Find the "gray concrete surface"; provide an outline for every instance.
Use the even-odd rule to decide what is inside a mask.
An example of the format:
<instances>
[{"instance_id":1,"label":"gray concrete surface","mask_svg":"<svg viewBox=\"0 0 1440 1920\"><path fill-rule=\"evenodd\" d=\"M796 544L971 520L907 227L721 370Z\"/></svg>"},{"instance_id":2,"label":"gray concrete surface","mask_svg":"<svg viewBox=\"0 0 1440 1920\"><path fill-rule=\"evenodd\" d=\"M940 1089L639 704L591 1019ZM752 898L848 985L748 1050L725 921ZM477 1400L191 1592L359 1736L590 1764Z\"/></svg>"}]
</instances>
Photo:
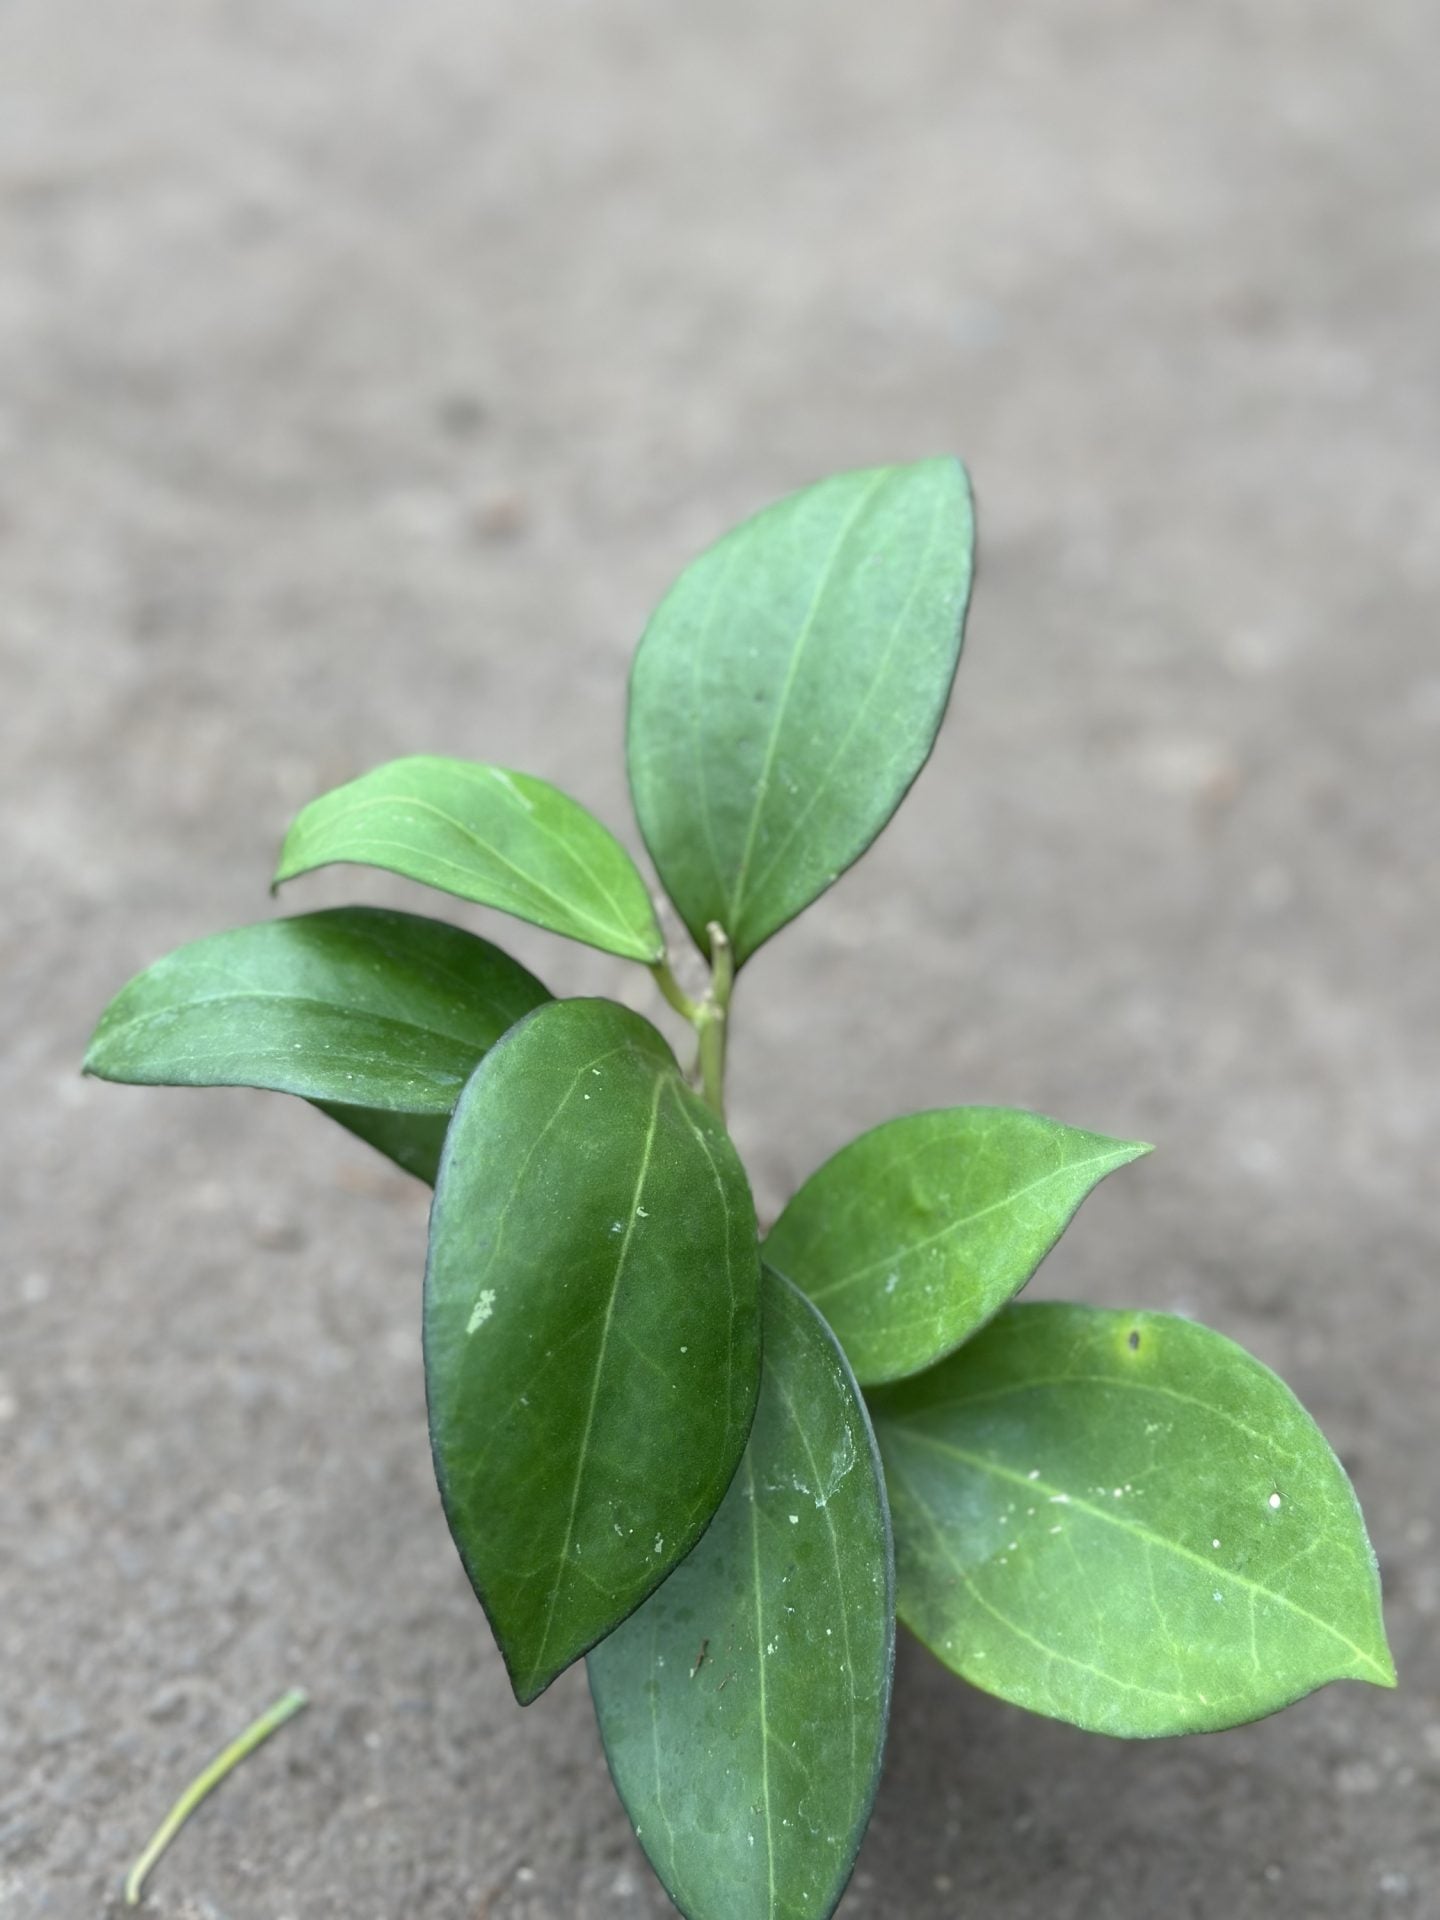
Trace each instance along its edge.
<instances>
[{"instance_id":1,"label":"gray concrete surface","mask_svg":"<svg viewBox=\"0 0 1440 1920\"><path fill-rule=\"evenodd\" d=\"M427 749L496 759L556 778L629 832L619 751L624 664L647 609L688 554L744 511L825 470L955 448L972 463L982 507L982 577L952 720L906 815L828 901L758 958L744 984L734 1075L736 1123L765 1208L856 1129L910 1105L1007 1101L1160 1143L1088 1205L1037 1290L1190 1310L1248 1343L1301 1391L1354 1472L1382 1561L1402 1691L1335 1688L1251 1730L1131 1747L1032 1720L962 1689L912 1647L901 1657L890 1765L845 1919L1182 1920L1440 1915L1436 1215L1440 490L1440 16L1430 0L1039 0L1034 4L603 0L5 0L0 11L0 776L3 780L3 1268L0 1272L0 1915L104 1915L126 1862L194 1767L288 1683L315 1704L198 1816L154 1877L150 1911L173 1920L586 1920L666 1912L607 1784L578 1674L521 1715L449 1547L428 1476L416 1331L425 1195L296 1102L110 1089L75 1076L90 1020L128 973L182 940L266 914L269 863L289 814L316 791L396 753ZM513 945L559 989L637 990L621 966L524 932ZM325 878L293 890L292 906L404 889Z\"/></svg>"}]
</instances>

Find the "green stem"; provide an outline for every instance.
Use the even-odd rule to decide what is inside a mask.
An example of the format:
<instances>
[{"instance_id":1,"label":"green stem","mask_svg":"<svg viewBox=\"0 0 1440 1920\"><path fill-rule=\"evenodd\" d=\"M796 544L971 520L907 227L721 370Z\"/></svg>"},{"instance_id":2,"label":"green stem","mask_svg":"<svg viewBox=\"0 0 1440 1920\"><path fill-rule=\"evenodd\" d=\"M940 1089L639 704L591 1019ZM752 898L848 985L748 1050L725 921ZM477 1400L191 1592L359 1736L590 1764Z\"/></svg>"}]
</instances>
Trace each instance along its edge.
<instances>
[{"instance_id":1,"label":"green stem","mask_svg":"<svg viewBox=\"0 0 1440 1920\"><path fill-rule=\"evenodd\" d=\"M307 1694L293 1688L258 1718L186 1788L128 1874L123 1894L127 1906L139 1905L144 1880L192 1812L217 1785L276 1730L308 1704Z\"/></svg>"},{"instance_id":2,"label":"green stem","mask_svg":"<svg viewBox=\"0 0 1440 1920\"><path fill-rule=\"evenodd\" d=\"M735 970L733 950L723 927L717 922L710 922L707 928L711 946L712 978L710 994L717 1006L723 1011L727 1011L733 987Z\"/></svg>"},{"instance_id":3,"label":"green stem","mask_svg":"<svg viewBox=\"0 0 1440 1920\"><path fill-rule=\"evenodd\" d=\"M678 984L666 953L649 968L665 1000L695 1028L699 1044L695 1075L705 1101L720 1118L724 1119L724 1084L728 1011L735 973L733 951L725 931L718 922L711 922L707 929L710 947L711 979L703 998L698 1002L690 998Z\"/></svg>"},{"instance_id":4,"label":"green stem","mask_svg":"<svg viewBox=\"0 0 1440 1920\"><path fill-rule=\"evenodd\" d=\"M652 964L650 969L663 996L669 1004L689 1022L698 1025L702 1010L698 1004L685 994L675 977L666 954L657 962Z\"/></svg>"},{"instance_id":5,"label":"green stem","mask_svg":"<svg viewBox=\"0 0 1440 1920\"><path fill-rule=\"evenodd\" d=\"M724 1083L726 1048L726 1016L723 1010L713 1006L704 1009L704 1017L698 1024L701 1091L706 1102L719 1118L724 1119Z\"/></svg>"},{"instance_id":6,"label":"green stem","mask_svg":"<svg viewBox=\"0 0 1440 1920\"><path fill-rule=\"evenodd\" d=\"M729 1004L734 981L733 951L723 927L716 921L706 927L710 942L712 977L697 1025L699 1040L699 1062L703 1097L719 1118L725 1119L724 1094Z\"/></svg>"}]
</instances>

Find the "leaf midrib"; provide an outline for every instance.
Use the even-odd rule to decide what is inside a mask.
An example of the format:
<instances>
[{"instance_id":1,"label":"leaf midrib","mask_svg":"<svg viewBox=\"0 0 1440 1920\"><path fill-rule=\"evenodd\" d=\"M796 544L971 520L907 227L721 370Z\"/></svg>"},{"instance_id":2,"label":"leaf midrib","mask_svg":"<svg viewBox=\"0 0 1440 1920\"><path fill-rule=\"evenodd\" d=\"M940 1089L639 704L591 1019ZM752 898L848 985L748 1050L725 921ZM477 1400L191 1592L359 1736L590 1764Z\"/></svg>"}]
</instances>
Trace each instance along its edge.
<instances>
[{"instance_id":1,"label":"leaf midrib","mask_svg":"<svg viewBox=\"0 0 1440 1920\"><path fill-rule=\"evenodd\" d=\"M1126 1156L1108 1153L1069 1163L1039 1176L1034 1180L969 1213L949 1221L929 1235L906 1242L902 1247L825 1281L806 1286L805 1291L817 1303L831 1298L883 1269L902 1265L921 1252L967 1230L991 1214L1016 1205L1041 1188L1102 1164L1108 1171L1126 1162Z\"/></svg>"},{"instance_id":2,"label":"leaf midrib","mask_svg":"<svg viewBox=\"0 0 1440 1920\"><path fill-rule=\"evenodd\" d=\"M1346 1647L1366 1667L1383 1676L1383 1667L1338 1628L1280 1592L1236 1570L1207 1559L1181 1543L1040 1478L1035 1479L917 1428L891 1421L892 1433L898 1428L901 1442L925 1447L1036 1495L1063 1495L1068 1511L1084 1513L1144 1542L1149 1547L1163 1549L1205 1570L1208 1578L1228 1580L1249 1593L1270 1600L1321 1629Z\"/></svg>"},{"instance_id":3,"label":"leaf midrib","mask_svg":"<svg viewBox=\"0 0 1440 1920\"><path fill-rule=\"evenodd\" d=\"M754 1599L758 1693L758 1721L761 1751L761 1796L766 1835L768 1893L766 1913L775 1914L775 1871L772 1810L769 1777L769 1734L767 1702L766 1660L760 1568L759 1516L752 1451L747 1447L744 1458L751 1519L752 1553L752 1576Z\"/></svg>"},{"instance_id":4,"label":"leaf midrib","mask_svg":"<svg viewBox=\"0 0 1440 1920\"><path fill-rule=\"evenodd\" d=\"M659 1104L666 1082L665 1074L657 1072L648 1122L625 1228L618 1251L598 1347L583 1431L580 1440L565 1536L557 1562L545 1624L532 1666L532 1681L543 1671L546 1650L549 1644L560 1593L565 1580L580 1502L580 1494L590 1451L590 1442L620 1286L634 1236L657 1131Z\"/></svg>"},{"instance_id":5,"label":"leaf midrib","mask_svg":"<svg viewBox=\"0 0 1440 1920\"><path fill-rule=\"evenodd\" d=\"M902 606L895 616L880 659L872 674L864 695L854 712L845 733L822 773L814 782L808 799L778 847L773 850L755 881L755 892L761 892L825 794L831 779L849 748L856 732L868 713L886 675L902 627L920 590L924 573L947 500L938 492L920 559L915 564L913 577Z\"/></svg>"},{"instance_id":6,"label":"leaf midrib","mask_svg":"<svg viewBox=\"0 0 1440 1920\"><path fill-rule=\"evenodd\" d=\"M798 673L800 662L815 627L821 605L833 579L843 548L859 519L888 480L893 476L894 468L880 468L844 518L820 574L811 602L793 645L767 745L731 899L728 931L738 943L740 934L740 918L755 839L769 789L769 783L788 704Z\"/></svg>"},{"instance_id":7,"label":"leaf midrib","mask_svg":"<svg viewBox=\"0 0 1440 1920\"><path fill-rule=\"evenodd\" d=\"M471 1052L484 1053L487 1044L475 1041L473 1035L418 1020L382 1013L365 1006L324 999L312 994L287 993L282 990L246 987L205 994L189 994L184 1000L124 1016L113 1027L107 1026L99 1037L107 1045L114 1039L159 1022L173 1023L177 1018L209 1008L240 1003L269 1003L338 1020L362 1020L404 1036L419 1035L450 1042Z\"/></svg>"},{"instance_id":8,"label":"leaf midrib","mask_svg":"<svg viewBox=\"0 0 1440 1920\"><path fill-rule=\"evenodd\" d=\"M944 1559L980 1605L1008 1631L1046 1657L1073 1667L1119 1689L1188 1706L1193 1704L1196 1696L1178 1693L1119 1678L1100 1667L1051 1646L1021 1626L981 1593L971 1571L960 1563L945 1532L928 1503L916 1491L914 1486L892 1460L886 1460L886 1474L902 1487L934 1536Z\"/></svg>"},{"instance_id":9,"label":"leaf midrib","mask_svg":"<svg viewBox=\"0 0 1440 1920\"><path fill-rule=\"evenodd\" d=\"M830 1508L831 1495L818 1508L825 1518L836 1576L836 1588L847 1678L849 1682L850 1781L852 1794L856 1783L858 1768L858 1722L855 1693L857 1679L849 1629L849 1593L842 1565L838 1535ZM777 1377L774 1382L793 1430L798 1434L817 1489L824 1489L824 1478L809 1439L808 1432L783 1381Z\"/></svg>"},{"instance_id":10,"label":"leaf midrib","mask_svg":"<svg viewBox=\"0 0 1440 1920\"><path fill-rule=\"evenodd\" d=\"M559 1121L587 1074L595 1072L610 1060L623 1053L639 1053L632 1040L628 1040L589 1058L577 1068L563 1095L558 1099L549 1118L537 1132L518 1168L496 1218L490 1252L481 1274L482 1280L488 1278L501 1254L503 1239L511 1210L524 1185L530 1166L547 1138ZM663 1074L663 1066L656 1061L657 1072Z\"/></svg>"},{"instance_id":11,"label":"leaf midrib","mask_svg":"<svg viewBox=\"0 0 1440 1920\"><path fill-rule=\"evenodd\" d=\"M549 819L542 807L526 799L521 785L538 787L546 798L558 797L565 804L570 797L532 776L461 762L449 764L458 777L474 780L489 775L488 790L492 790L498 777L501 791L509 801L520 808L533 828L556 845L562 854L588 882L597 888L615 915L615 924L620 927L628 922L627 912L598 870L593 870L585 864L570 838ZM572 803L588 831L611 841L608 828L577 803ZM616 840L614 850L624 852Z\"/></svg>"},{"instance_id":12,"label":"leaf midrib","mask_svg":"<svg viewBox=\"0 0 1440 1920\"><path fill-rule=\"evenodd\" d=\"M322 858L308 858L303 866L284 866L279 879L290 879L315 866L348 860L360 864L371 864L358 856L325 854L324 835L349 824L356 814L403 805L428 813L515 877L511 885L518 900L550 902L563 916L614 938L618 936L634 944L635 929L626 922L609 922L558 892L514 862L468 824L422 796L386 792L379 795L355 798L309 826L321 846ZM377 835L368 842L374 851L410 854L425 859L466 879L471 871L460 862L434 850ZM448 889L482 904L497 904L463 888ZM581 869L603 894L607 892L587 867ZM401 869L402 877L416 877Z\"/></svg>"}]
</instances>

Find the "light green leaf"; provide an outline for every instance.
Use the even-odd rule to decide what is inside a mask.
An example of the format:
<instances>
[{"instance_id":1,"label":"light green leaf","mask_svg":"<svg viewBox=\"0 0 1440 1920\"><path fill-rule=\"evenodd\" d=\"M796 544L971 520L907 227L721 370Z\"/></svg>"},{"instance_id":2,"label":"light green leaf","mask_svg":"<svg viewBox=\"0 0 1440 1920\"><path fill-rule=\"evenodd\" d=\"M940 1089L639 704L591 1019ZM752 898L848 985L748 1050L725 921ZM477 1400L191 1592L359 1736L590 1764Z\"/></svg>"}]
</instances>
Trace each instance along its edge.
<instances>
[{"instance_id":1,"label":"light green leaf","mask_svg":"<svg viewBox=\"0 0 1440 1920\"><path fill-rule=\"evenodd\" d=\"M718 921L730 937L738 964L818 896L874 841L925 762L939 728L957 664L972 572L973 516L964 470L951 459L839 475L780 502L733 531L688 567L653 616L636 653L631 682L628 739L630 781L642 830L663 881L695 938L708 951L707 924Z\"/></svg>"},{"instance_id":2,"label":"light green leaf","mask_svg":"<svg viewBox=\"0 0 1440 1920\"><path fill-rule=\"evenodd\" d=\"M892 1554L883 1483L868 1418L840 1349L818 1314L788 1282L767 1270L764 1291L764 1369L754 1429L731 1489L699 1545L651 1599L588 1657L591 1684L610 1768L639 1838L667 1890L689 1920L823 1920L840 1900L874 1800L888 1716L894 1633Z\"/></svg>"},{"instance_id":3,"label":"light green leaf","mask_svg":"<svg viewBox=\"0 0 1440 1920\"><path fill-rule=\"evenodd\" d=\"M721 1124L684 1082L662 1037L641 1017L605 1000L569 1000L542 1007L491 1050L462 1096L449 1131L432 1210L424 1315L425 1366L435 1467L451 1532L500 1644L517 1696L526 1703L638 1606L695 1543L728 1487L750 1429L759 1377L759 1263L753 1205L742 1167Z\"/></svg>"},{"instance_id":4,"label":"light green leaf","mask_svg":"<svg viewBox=\"0 0 1440 1920\"><path fill-rule=\"evenodd\" d=\"M900 1617L944 1662L980 1688L1023 1707L1108 1734L1139 1737L1221 1729L1260 1717L1339 1677L1394 1685L1373 1556L1350 1482L1314 1423L1279 1378L1223 1336L1177 1317L1044 1303L1013 1306L941 1367L870 1396L894 1514Z\"/></svg>"},{"instance_id":5,"label":"light green leaf","mask_svg":"<svg viewBox=\"0 0 1440 1920\"><path fill-rule=\"evenodd\" d=\"M170 954L131 981L103 1013L85 1058L86 1073L128 1083L198 1086L243 1085L296 1094L308 1099L413 1115L447 1116L479 1059L510 1025L550 997L543 986L520 965L489 943L443 922L367 907L348 907L266 922L199 940Z\"/></svg>"},{"instance_id":6,"label":"light green leaf","mask_svg":"<svg viewBox=\"0 0 1440 1920\"><path fill-rule=\"evenodd\" d=\"M1004 1108L960 1107L905 1116L866 1132L820 1167L787 1205L768 1237L765 1254L807 1292L825 1314L864 1386L924 1370L966 1340L1029 1280L1093 1187L1108 1173L1150 1149L1078 1130L1031 1113Z\"/></svg>"},{"instance_id":7,"label":"light green leaf","mask_svg":"<svg viewBox=\"0 0 1440 1920\"><path fill-rule=\"evenodd\" d=\"M623 847L593 815L558 789L535 777L459 760L417 756L388 763L313 802L299 813L284 842L275 885L325 865L344 861L381 868L512 915L609 952L651 964L663 956L663 941L644 879Z\"/></svg>"}]
</instances>

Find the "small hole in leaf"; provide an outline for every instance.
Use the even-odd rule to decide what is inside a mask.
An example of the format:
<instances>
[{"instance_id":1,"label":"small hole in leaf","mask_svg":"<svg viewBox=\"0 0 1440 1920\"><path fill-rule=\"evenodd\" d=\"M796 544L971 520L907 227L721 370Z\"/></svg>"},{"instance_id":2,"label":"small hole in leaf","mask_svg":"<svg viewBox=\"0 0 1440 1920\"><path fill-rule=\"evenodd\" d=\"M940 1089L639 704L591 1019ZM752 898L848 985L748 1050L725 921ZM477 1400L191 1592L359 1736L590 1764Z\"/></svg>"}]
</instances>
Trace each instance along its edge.
<instances>
[{"instance_id":1,"label":"small hole in leaf","mask_svg":"<svg viewBox=\"0 0 1440 1920\"><path fill-rule=\"evenodd\" d=\"M1132 1330L1128 1336L1128 1345L1131 1351L1138 1350L1141 1341L1141 1337L1138 1330Z\"/></svg>"}]
</instances>

